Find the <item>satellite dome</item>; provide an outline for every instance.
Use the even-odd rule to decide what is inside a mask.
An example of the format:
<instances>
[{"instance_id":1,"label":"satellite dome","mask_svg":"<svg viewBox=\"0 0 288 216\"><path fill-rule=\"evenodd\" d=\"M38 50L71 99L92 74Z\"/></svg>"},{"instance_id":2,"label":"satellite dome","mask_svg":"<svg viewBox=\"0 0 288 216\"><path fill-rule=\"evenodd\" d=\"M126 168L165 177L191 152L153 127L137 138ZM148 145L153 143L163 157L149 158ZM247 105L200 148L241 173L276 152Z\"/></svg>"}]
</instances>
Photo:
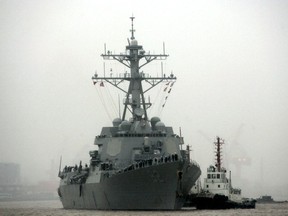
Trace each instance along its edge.
<instances>
[{"instance_id":1,"label":"satellite dome","mask_svg":"<svg viewBox=\"0 0 288 216\"><path fill-rule=\"evenodd\" d=\"M158 117L152 117L151 120L152 129L155 129L155 126L157 122L160 122L160 118Z\"/></svg>"},{"instance_id":2,"label":"satellite dome","mask_svg":"<svg viewBox=\"0 0 288 216\"><path fill-rule=\"evenodd\" d=\"M119 118L115 118L112 123L114 127L118 127L121 123L123 121Z\"/></svg>"},{"instance_id":3,"label":"satellite dome","mask_svg":"<svg viewBox=\"0 0 288 216\"><path fill-rule=\"evenodd\" d=\"M165 124L163 122L159 121L158 121L155 126L156 130L161 131L165 131Z\"/></svg>"},{"instance_id":4,"label":"satellite dome","mask_svg":"<svg viewBox=\"0 0 288 216\"><path fill-rule=\"evenodd\" d=\"M137 46L138 44L137 40L133 39L131 42L132 47L133 46Z\"/></svg>"},{"instance_id":5,"label":"satellite dome","mask_svg":"<svg viewBox=\"0 0 288 216\"><path fill-rule=\"evenodd\" d=\"M129 131L131 126L131 123L125 120L126 121L124 121L119 125L120 129L121 130L125 131Z\"/></svg>"}]
</instances>

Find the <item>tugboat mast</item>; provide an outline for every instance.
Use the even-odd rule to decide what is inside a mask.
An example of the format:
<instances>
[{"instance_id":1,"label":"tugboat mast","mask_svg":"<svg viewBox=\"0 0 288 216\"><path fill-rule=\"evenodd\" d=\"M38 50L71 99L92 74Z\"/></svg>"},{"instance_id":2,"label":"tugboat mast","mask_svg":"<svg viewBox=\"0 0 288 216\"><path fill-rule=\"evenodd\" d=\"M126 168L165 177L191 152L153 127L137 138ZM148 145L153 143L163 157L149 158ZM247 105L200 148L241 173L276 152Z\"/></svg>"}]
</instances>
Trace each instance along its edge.
<instances>
[{"instance_id":1,"label":"tugboat mast","mask_svg":"<svg viewBox=\"0 0 288 216\"><path fill-rule=\"evenodd\" d=\"M133 121L139 121L143 119L148 122L147 110L151 105L150 101L146 102L145 100L144 93L145 93L163 81L167 81L176 80L176 77L172 74L167 77L165 75L161 77L153 77L147 76L144 72L140 72L141 68L154 60L165 60L169 56L165 54L155 54L157 55L146 54L141 45L139 45L134 35L135 31L133 21L136 17L130 17L131 21L131 38L131 43L128 38L128 46L126 46L126 52L119 54L113 54L110 50L101 55L104 60L115 60L121 63L130 69L130 73L123 74L118 77L100 77L96 73L92 78L93 81L96 82L100 80L101 82L105 81L109 83L122 91L126 93L123 112L122 117L122 121L124 121L126 116L127 110L131 111ZM124 90L118 85L125 80L129 82L129 86L128 90ZM143 91L142 81L145 80L151 86L147 89ZM140 64L140 60L144 59L144 63Z\"/></svg>"},{"instance_id":2,"label":"tugboat mast","mask_svg":"<svg viewBox=\"0 0 288 216\"><path fill-rule=\"evenodd\" d=\"M216 163L215 165L217 169L217 172L220 172L221 170L221 163L222 159L221 155L222 157L221 153L222 153L221 149L222 147L220 146L224 144L224 140L219 137L217 137L216 140L216 142L214 142L216 150Z\"/></svg>"}]
</instances>

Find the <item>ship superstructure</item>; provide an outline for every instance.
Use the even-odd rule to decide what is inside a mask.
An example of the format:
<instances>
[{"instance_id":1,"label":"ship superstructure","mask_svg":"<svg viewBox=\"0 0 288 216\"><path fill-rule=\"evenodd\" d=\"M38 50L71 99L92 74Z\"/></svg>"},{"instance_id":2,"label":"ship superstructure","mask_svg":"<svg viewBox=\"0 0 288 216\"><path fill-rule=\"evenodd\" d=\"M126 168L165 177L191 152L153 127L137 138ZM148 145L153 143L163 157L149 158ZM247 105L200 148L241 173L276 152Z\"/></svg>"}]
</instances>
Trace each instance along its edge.
<instances>
[{"instance_id":1,"label":"ship superstructure","mask_svg":"<svg viewBox=\"0 0 288 216\"><path fill-rule=\"evenodd\" d=\"M81 162L78 166L69 167L65 166L63 170L59 172L60 182L58 192L64 208L87 209L144 209L180 209L184 203L186 196L202 172L197 163L190 160L189 150L181 150L180 146L184 144L183 137L174 133L172 127L168 127L157 117L148 118L147 110L152 104L144 98L145 93L162 82L172 83L177 79L174 75L157 77L149 76L142 71L142 67L155 60L164 60L169 56L165 54L154 54L146 53L141 45L140 46L134 36L135 31L133 23L135 17L131 17L132 25L130 38L125 53L117 54L105 50L102 56L105 60L115 60L129 68L130 72L122 74L117 77L108 77L95 74L92 78L94 82L109 83L125 93L124 110L121 118L115 118L111 127L103 127L100 135L96 136L94 144L98 146L98 150L90 151L91 160L89 166L82 166ZM126 80L129 84L128 90L122 88L120 84ZM146 81L150 85L147 89L143 89L142 81ZM130 118L127 117L130 112Z\"/></svg>"}]
</instances>

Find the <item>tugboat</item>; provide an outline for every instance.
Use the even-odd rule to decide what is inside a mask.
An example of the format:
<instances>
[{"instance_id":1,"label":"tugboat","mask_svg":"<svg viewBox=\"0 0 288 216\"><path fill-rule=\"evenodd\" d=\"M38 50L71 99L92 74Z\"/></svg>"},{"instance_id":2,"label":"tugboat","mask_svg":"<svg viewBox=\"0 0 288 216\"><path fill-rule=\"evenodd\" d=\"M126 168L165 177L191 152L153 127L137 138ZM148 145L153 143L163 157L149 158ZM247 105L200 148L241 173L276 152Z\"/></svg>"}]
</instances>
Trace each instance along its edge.
<instances>
[{"instance_id":1,"label":"tugboat","mask_svg":"<svg viewBox=\"0 0 288 216\"><path fill-rule=\"evenodd\" d=\"M224 140L218 137L217 136L216 140L218 141L214 142L216 149L216 161L215 166L210 165L207 170L207 176L204 180L204 187L201 192L196 195L188 195L188 202L193 203L197 209L218 209L241 208L255 208L256 200L252 199L244 198L241 197L241 189L233 188L231 181L231 172L229 172L229 180L226 176L227 172L225 168L220 165L222 160L221 155L221 147L224 143Z\"/></svg>"},{"instance_id":2,"label":"tugboat","mask_svg":"<svg viewBox=\"0 0 288 216\"><path fill-rule=\"evenodd\" d=\"M155 77L142 72L142 67L155 60L165 60L168 56L163 48L163 54L151 54L144 51L143 47L139 45L134 35L135 31L133 24L134 17L130 17L132 25L131 34L125 53L114 54L110 51L106 51L101 56L106 60L115 60L127 67L130 71L115 77L95 74L92 78L94 84L99 83L102 87L108 83L125 93L123 117L114 119L112 126L102 128L100 135L96 136L94 144L98 146L98 150L89 151L91 159L89 165L82 166L81 160L79 165L71 166L65 166L63 170L59 168L60 185L57 192L65 209L90 209L113 210L174 210L182 207L191 188L201 174L200 166L189 158L189 149L182 151L183 137L174 133L172 127L166 125L157 117L148 118L147 111L153 104L143 95L160 83L165 83L169 90L177 79L174 75ZM126 81L129 85L129 89L125 89L120 85ZM141 81L145 81L148 86L145 90Z\"/></svg>"}]
</instances>

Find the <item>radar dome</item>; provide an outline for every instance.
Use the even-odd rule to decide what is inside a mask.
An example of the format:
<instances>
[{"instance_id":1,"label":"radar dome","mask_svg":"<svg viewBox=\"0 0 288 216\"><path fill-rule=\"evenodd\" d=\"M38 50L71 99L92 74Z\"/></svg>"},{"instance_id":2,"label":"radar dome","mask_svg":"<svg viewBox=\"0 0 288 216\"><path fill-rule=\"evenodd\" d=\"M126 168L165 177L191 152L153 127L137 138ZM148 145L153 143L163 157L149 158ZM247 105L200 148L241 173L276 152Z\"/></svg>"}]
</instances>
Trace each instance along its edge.
<instances>
[{"instance_id":1,"label":"radar dome","mask_svg":"<svg viewBox=\"0 0 288 216\"><path fill-rule=\"evenodd\" d=\"M155 126L157 122L160 122L160 118L158 117L152 117L151 120L152 129L155 129Z\"/></svg>"},{"instance_id":2,"label":"radar dome","mask_svg":"<svg viewBox=\"0 0 288 216\"><path fill-rule=\"evenodd\" d=\"M124 121L119 125L120 129L121 130L125 131L129 131L131 126L131 123L125 120L126 121Z\"/></svg>"},{"instance_id":3,"label":"radar dome","mask_svg":"<svg viewBox=\"0 0 288 216\"><path fill-rule=\"evenodd\" d=\"M137 40L133 39L131 42L132 47L133 46L137 46L138 44Z\"/></svg>"},{"instance_id":4,"label":"radar dome","mask_svg":"<svg viewBox=\"0 0 288 216\"><path fill-rule=\"evenodd\" d=\"M114 127L118 127L121 123L123 121L119 118L115 118L112 123Z\"/></svg>"},{"instance_id":5,"label":"radar dome","mask_svg":"<svg viewBox=\"0 0 288 216\"><path fill-rule=\"evenodd\" d=\"M158 121L155 126L156 130L159 131L165 131L165 124L163 122L159 121Z\"/></svg>"}]
</instances>

